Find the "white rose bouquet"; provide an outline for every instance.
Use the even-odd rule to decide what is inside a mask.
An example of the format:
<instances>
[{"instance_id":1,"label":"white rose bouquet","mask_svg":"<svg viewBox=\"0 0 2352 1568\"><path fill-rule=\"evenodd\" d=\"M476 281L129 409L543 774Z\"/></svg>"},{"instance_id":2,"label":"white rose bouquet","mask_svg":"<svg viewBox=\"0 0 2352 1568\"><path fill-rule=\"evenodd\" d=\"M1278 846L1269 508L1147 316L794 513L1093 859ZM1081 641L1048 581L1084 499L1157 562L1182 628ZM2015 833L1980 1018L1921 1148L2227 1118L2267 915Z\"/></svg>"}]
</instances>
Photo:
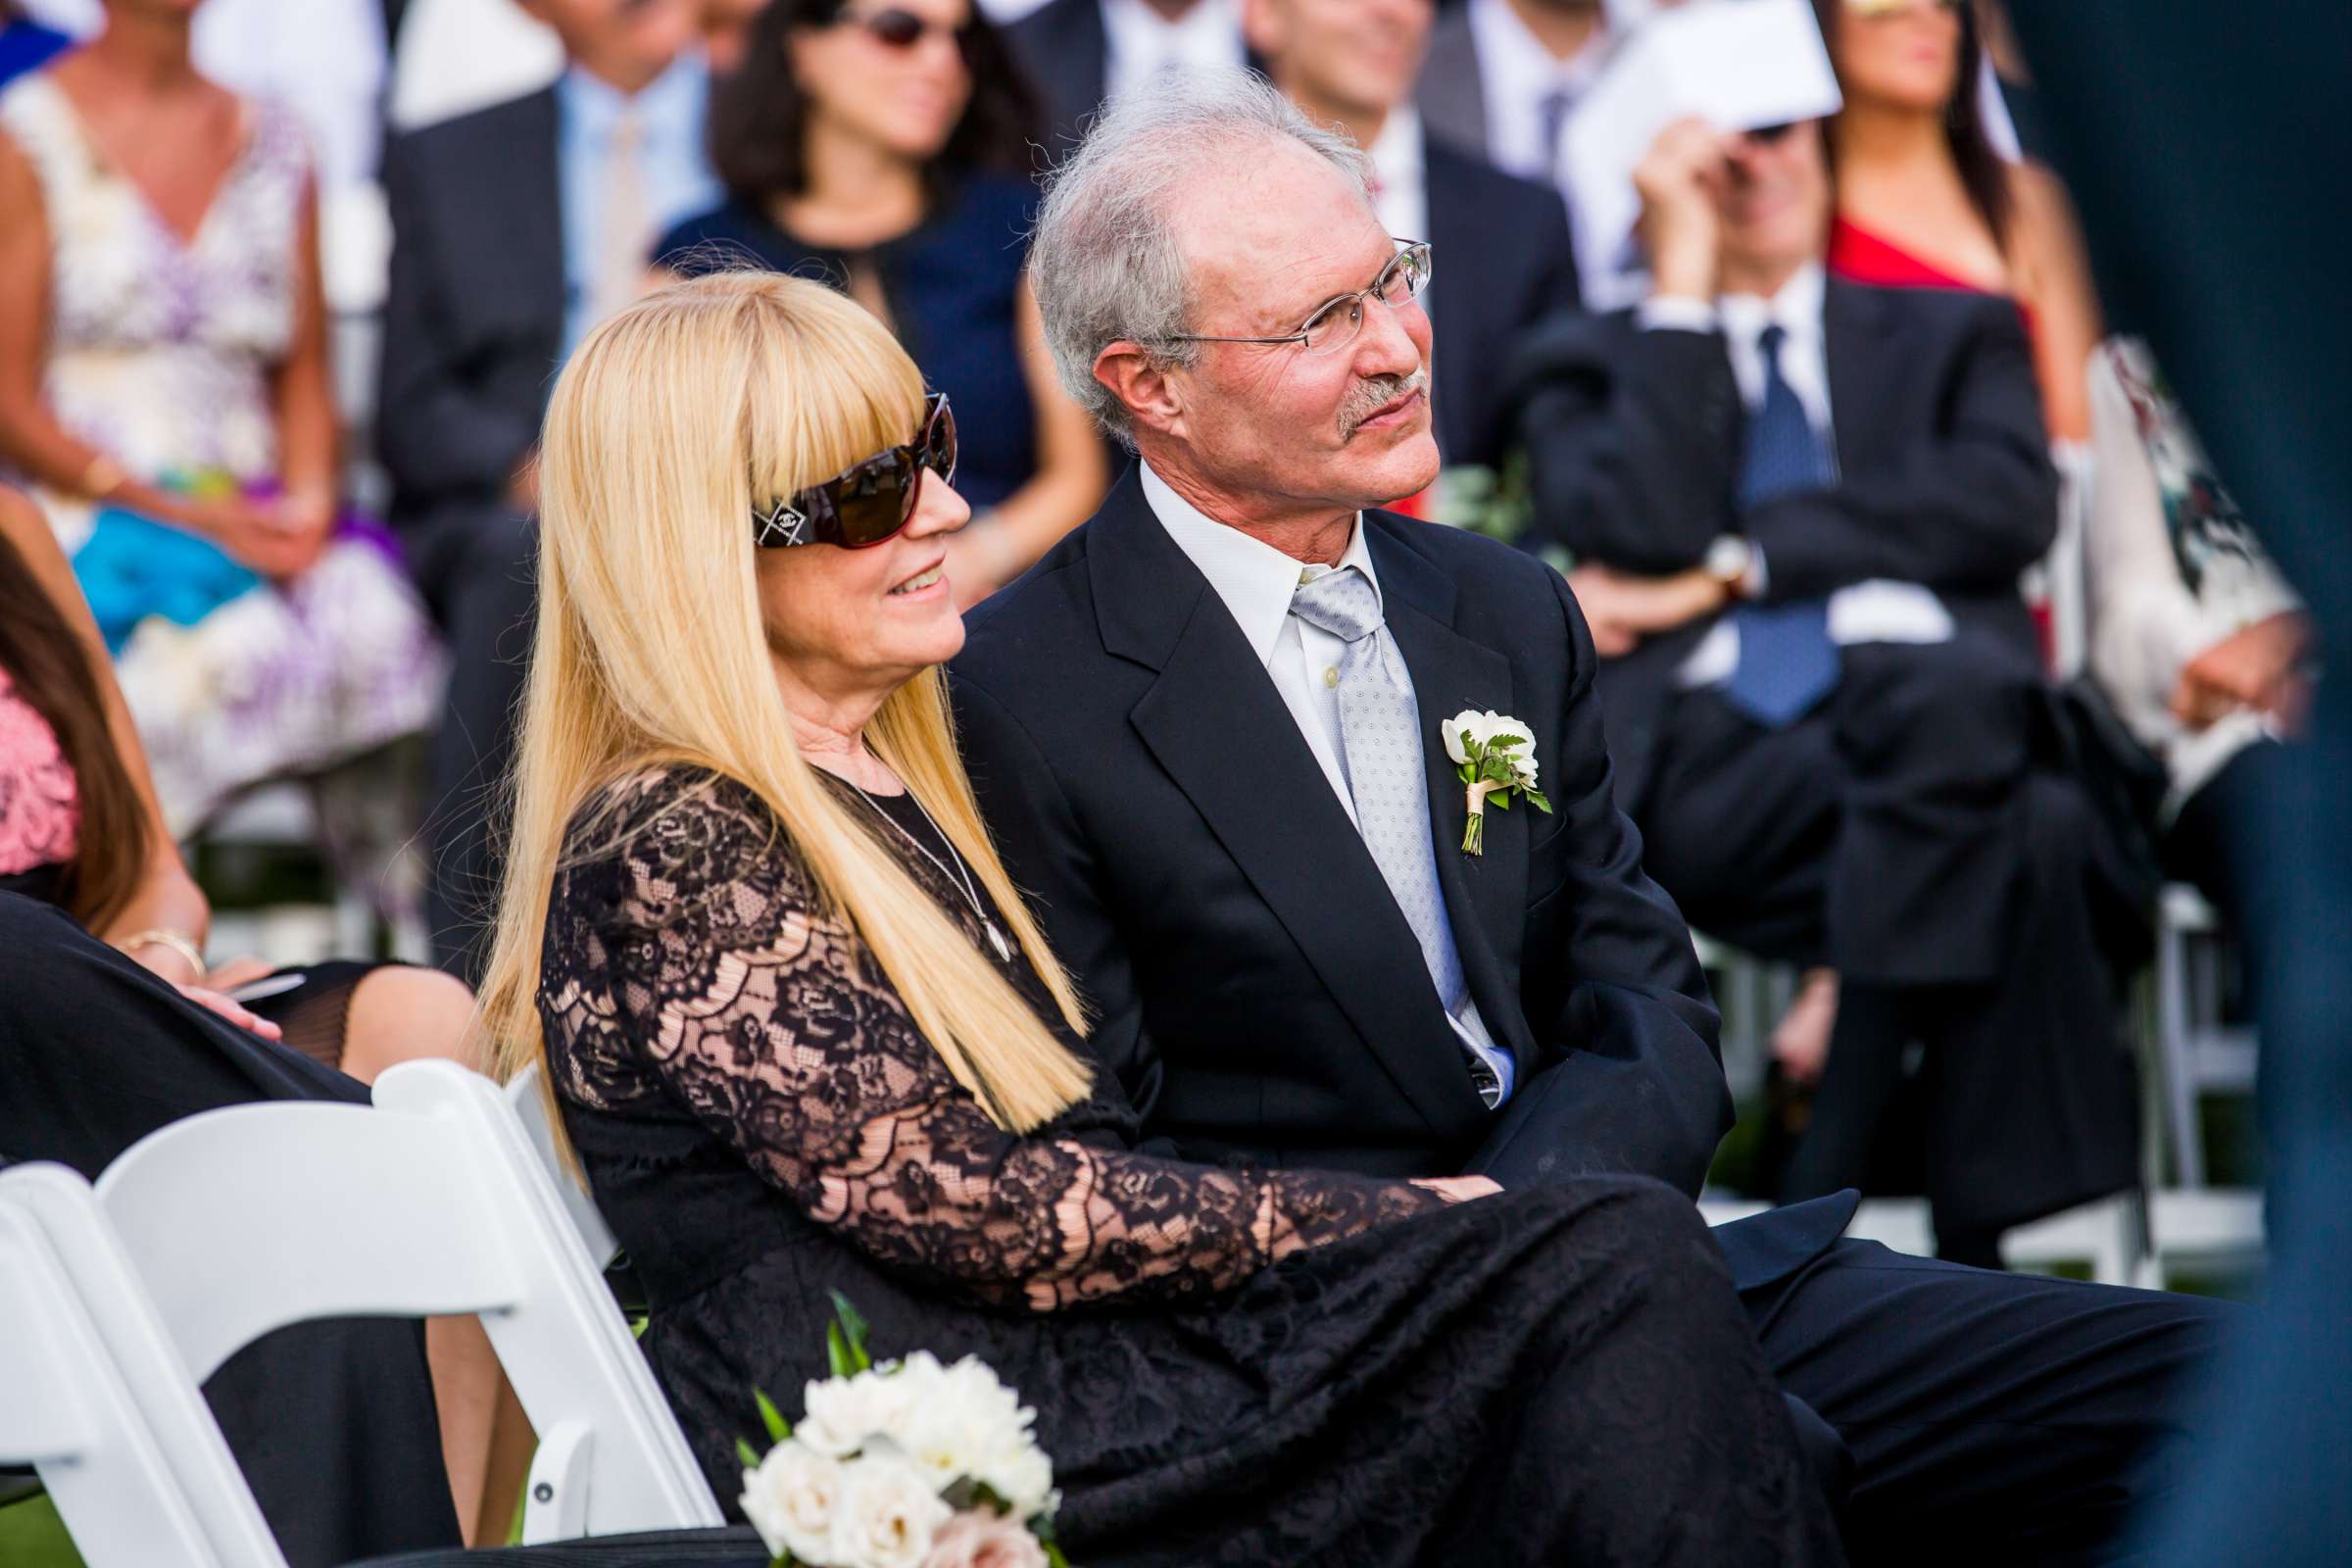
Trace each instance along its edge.
<instances>
[{"instance_id":1,"label":"white rose bouquet","mask_svg":"<svg viewBox=\"0 0 2352 1568\"><path fill-rule=\"evenodd\" d=\"M1500 809L1509 809L1514 793L1524 797L1529 805L1550 815L1552 808L1537 787L1539 765L1533 752L1535 737L1531 728L1518 719L1490 710L1465 710L1440 724L1441 738L1449 759L1457 764L1456 773L1466 786L1466 825L1461 850L1468 855L1483 856L1484 810L1490 800Z\"/></svg>"},{"instance_id":2,"label":"white rose bouquet","mask_svg":"<svg viewBox=\"0 0 2352 1568\"><path fill-rule=\"evenodd\" d=\"M749 1442L737 1441L746 1471L741 1506L781 1568L1069 1568L1052 1534L1058 1501L1050 1461L1029 1433L1035 1414L976 1357L946 1366L926 1350L877 1364L866 1349L866 1324L839 1293L827 1338L832 1376L806 1386L804 1416L796 1429L762 1391L754 1392L772 1446L763 1457Z\"/></svg>"}]
</instances>

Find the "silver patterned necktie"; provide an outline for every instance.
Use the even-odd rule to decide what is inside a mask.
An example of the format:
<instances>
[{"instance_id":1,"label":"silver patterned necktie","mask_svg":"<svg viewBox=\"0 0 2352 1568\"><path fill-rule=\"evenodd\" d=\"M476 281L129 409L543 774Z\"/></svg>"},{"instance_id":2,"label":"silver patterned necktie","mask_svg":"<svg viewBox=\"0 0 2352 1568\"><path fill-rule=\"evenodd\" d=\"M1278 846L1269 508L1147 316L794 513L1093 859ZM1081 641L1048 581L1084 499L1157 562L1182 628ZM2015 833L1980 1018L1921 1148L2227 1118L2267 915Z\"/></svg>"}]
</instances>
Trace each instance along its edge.
<instances>
[{"instance_id":1,"label":"silver patterned necktie","mask_svg":"<svg viewBox=\"0 0 2352 1568\"><path fill-rule=\"evenodd\" d=\"M1346 643L1337 682L1346 779L1364 842L1419 943L1441 1004L1449 1015L1460 1015L1467 988L1436 875L1428 789L1418 732L1417 705L1393 637L1386 632L1378 592L1361 571L1351 565L1304 580L1293 594L1292 613ZM1499 1102L1502 1085L1491 1066L1464 1048L1475 1086L1490 1106Z\"/></svg>"}]
</instances>

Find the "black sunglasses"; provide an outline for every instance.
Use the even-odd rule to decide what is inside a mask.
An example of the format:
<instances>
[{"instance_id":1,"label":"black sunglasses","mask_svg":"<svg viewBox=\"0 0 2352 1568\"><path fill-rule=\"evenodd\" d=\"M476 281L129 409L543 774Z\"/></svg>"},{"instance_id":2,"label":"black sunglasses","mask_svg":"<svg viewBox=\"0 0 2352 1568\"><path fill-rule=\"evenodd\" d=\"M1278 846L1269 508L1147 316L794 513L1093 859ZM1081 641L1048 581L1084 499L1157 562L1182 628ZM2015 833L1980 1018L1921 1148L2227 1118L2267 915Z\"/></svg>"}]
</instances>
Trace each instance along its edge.
<instances>
[{"instance_id":1,"label":"black sunglasses","mask_svg":"<svg viewBox=\"0 0 2352 1568\"><path fill-rule=\"evenodd\" d=\"M895 51L910 51L934 30L949 35L968 64L977 24L969 21L954 27L932 22L901 7L889 7L866 15L844 14L839 20L844 23L861 26L877 41Z\"/></svg>"},{"instance_id":2,"label":"black sunglasses","mask_svg":"<svg viewBox=\"0 0 2352 1568\"><path fill-rule=\"evenodd\" d=\"M957 456L955 418L945 394L933 394L925 399L923 423L915 441L887 450L855 465L834 477L754 511L755 544L763 549L823 543L857 550L881 544L901 531L913 516L925 471L936 471L943 481L953 483Z\"/></svg>"}]
</instances>

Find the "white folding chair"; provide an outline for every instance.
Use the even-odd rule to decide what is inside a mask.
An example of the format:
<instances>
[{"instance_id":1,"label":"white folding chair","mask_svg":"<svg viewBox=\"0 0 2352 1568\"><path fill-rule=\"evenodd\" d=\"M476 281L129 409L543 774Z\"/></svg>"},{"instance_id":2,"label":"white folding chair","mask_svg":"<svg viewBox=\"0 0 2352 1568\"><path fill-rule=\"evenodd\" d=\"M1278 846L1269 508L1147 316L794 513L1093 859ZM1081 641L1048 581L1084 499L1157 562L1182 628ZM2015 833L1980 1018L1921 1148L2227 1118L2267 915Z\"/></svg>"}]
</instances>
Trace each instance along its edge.
<instances>
[{"instance_id":1,"label":"white folding chair","mask_svg":"<svg viewBox=\"0 0 2352 1568\"><path fill-rule=\"evenodd\" d=\"M422 1061L396 1066L376 1081L372 1107L281 1102L210 1111L161 1129L127 1151L101 1176L95 1195L196 1382L247 1343L283 1324L328 1317L478 1314L540 1441L525 1504L524 1541L721 1524L721 1513L556 1188L496 1086L450 1062Z\"/></svg>"},{"instance_id":2,"label":"white folding chair","mask_svg":"<svg viewBox=\"0 0 2352 1568\"><path fill-rule=\"evenodd\" d=\"M33 1165L0 1176L0 1461L34 1465L86 1568L285 1568L283 1559L211 1415L112 1242L86 1183L62 1167ZM22 1198L27 1187L64 1177L63 1215L83 1204L77 1250L96 1265L94 1280L76 1278ZM92 1291L111 1271L123 1283L117 1295ZM117 1340L132 1348L129 1365L114 1352ZM168 1411L162 1431L152 1416L157 1405Z\"/></svg>"},{"instance_id":3,"label":"white folding chair","mask_svg":"<svg viewBox=\"0 0 2352 1568\"><path fill-rule=\"evenodd\" d=\"M541 1066L534 1062L507 1083L504 1092L532 1151L547 1173L576 1233L590 1255L600 1266L609 1265L620 1248L577 1172L566 1163L559 1148L549 1093Z\"/></svg>"}]
</instances>

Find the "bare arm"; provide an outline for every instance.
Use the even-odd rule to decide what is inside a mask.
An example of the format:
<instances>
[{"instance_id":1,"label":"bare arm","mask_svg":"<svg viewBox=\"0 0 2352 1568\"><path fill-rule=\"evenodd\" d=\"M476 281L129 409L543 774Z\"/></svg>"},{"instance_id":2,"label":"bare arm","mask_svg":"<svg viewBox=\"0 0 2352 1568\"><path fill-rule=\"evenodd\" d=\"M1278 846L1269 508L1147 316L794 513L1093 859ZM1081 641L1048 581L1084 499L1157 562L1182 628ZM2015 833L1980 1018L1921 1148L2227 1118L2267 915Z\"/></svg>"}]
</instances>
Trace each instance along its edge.
<instances>
[{"instance_id":1,"label":"bare arm","mask_svg":"<svg viewBox=\"0 0 2352 1568\"><path fill-rule=\"evenodd\" d=\"M1060 386L1053 368L1035 298L1024 277L1017 305L1017 334L1023 373L1035 409L1038 466L1031 479L997 508L987 526L956 536L950 571L959 605L966 608L1017 576L1097 508L1108 483L1108 458L1090 418Z\"/></svg>"},{"instance_id":2,"label":"bare arm","mask_svg":"<svg viewBox=\"0 0 2352 1568\"><path fill-rule=\"evenodd\" d=\"M2035 370L2050 435L2059 441L2087 442L2093 434L2085 367L2105 332L2081 228L2065 189L2051 172L2032 164L2012 171L2011 183L2016 196L2015 242L2018 292L2034 313Z\"/></svg>"}]
</instances>

